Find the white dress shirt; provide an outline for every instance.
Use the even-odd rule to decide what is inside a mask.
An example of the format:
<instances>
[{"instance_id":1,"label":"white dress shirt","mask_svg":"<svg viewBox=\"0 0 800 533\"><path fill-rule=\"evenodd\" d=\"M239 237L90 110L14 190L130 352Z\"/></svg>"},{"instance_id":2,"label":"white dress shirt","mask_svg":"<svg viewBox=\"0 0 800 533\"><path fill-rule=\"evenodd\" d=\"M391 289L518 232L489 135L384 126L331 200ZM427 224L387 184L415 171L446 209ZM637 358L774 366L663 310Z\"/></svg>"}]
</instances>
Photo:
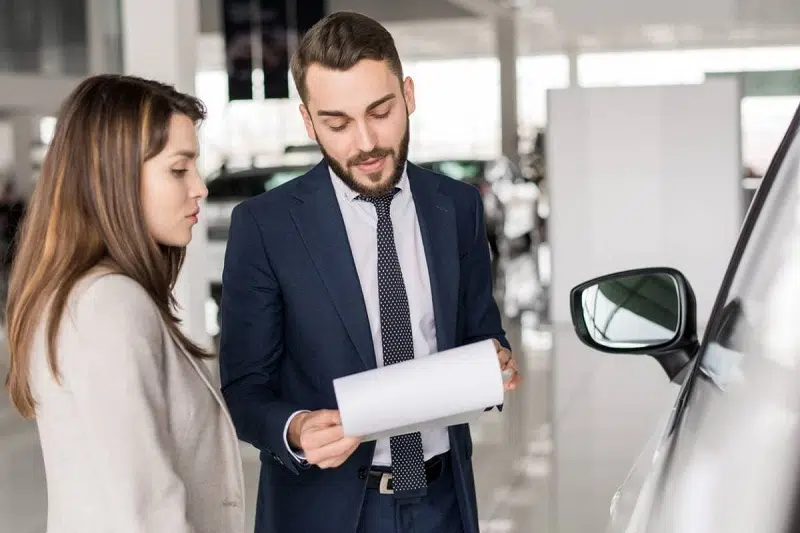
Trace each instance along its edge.
<instances>
[{"instance_id":1,"label":"white dress shirt","mask_svg":"<svg viewBox=\"0 0 800 533\"><path fill-rule=\"evenodd\" d=\"M436 330L429 273L414 201L405 171L397 186L399 190L392 201L390 211L397 253L408 298L415 358L423 357L437 352ZM383 354L381 332L378 277L377 214L374 204L358 199L359 193L352 190L331 171L331 177L346 229L349 242L359 279L370 325L377 365L383 367ZM421 433L425 460L450 450L449 436L446 428L427 429ZM373 463L377 466L391 466L391 459L389 439L377 440ZM296 459L303 461L303 457L295 454ZM294 415L287 422L286 431Z\"/></svg>"}]
</instances>

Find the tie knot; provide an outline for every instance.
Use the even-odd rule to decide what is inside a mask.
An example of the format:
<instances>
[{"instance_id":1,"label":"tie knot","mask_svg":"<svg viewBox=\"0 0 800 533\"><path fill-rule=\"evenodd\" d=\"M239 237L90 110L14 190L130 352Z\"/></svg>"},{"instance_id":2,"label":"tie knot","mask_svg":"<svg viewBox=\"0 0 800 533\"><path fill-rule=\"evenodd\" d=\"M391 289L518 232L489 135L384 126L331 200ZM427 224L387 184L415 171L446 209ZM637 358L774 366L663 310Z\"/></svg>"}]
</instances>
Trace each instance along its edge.
<instances>
[{"instance_id":1,"label":"tie knot","mask_svg":"<svg viewBox=\"0 0 800 533\"><path fill-rule=\"evenodd\" d=\"M398 192L397 187L390 192L380 196L370 196L360 195L357 199L372 203L375 207L379 218L387 217L390 212L390 206L395 194Z\"/></svg>"}]
</instances>

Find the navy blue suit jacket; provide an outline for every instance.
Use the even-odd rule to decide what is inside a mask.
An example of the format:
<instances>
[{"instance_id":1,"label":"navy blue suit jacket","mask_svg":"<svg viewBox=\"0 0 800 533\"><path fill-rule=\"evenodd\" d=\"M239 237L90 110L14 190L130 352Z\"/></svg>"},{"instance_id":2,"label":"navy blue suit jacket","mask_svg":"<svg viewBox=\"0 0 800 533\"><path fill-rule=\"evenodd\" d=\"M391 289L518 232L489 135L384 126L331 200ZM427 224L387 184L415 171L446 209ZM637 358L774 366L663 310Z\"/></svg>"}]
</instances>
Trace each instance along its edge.
<instances>
[{"instance_id":1,"label":"navy blue suit jacket","mask_svg":"<svg viewBox=\"0 0 800 533\"><path fill-rule=\"evenodd\" d=\"M240 438L260 449L262 462L255 533L354 533L365 493L365 473L372 461L374 442L362 444L342 466L333 470L299 466L284 445L284 429L289 416L297 410L337 409L332 380L376 367L372 338L357 273L327 165L320 163L305 175L237 206L233 211L223 275L221 351L220 356L222 388ZM407 172L416 208L430 275L438 346L440 351L494 337L508 347L498 308L493 298L490 261L481 196L476 188L408 163ZM468 425L449 427L452 463L466 533L478 533L477 509L471 460L472 444Z\"/></svg>"}]
</instances>

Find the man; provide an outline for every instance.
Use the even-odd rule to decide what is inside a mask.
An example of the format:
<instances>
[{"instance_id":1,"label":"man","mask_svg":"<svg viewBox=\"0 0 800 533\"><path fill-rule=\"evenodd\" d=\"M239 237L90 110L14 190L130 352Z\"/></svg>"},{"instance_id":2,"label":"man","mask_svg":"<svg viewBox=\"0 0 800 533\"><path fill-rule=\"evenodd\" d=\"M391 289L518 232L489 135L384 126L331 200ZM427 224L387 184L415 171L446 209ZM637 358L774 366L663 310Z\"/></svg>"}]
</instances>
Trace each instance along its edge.
<instances>
[{"instance_id":1,"label":"man","mask_svg":"<svg viewBox=\"0 0 800 533\"><path fill-rule=\"evenodd\" d=\"M233 212L223 276L221 356L222 388L241 439L260 449L262 462L256 521L256 533L479 533L471 458L472 445L467 424L366 443L343 435L332 382L336 378L487 339L495 340L501 367L512 372L505 389L514 389L520 383L492 294L490 261L480 195L475 188L407 163L409 118L415 107L413 80L404 77L392 36L375 21L355 13L336 13L322 20L304 36L292 61L292 73L303 102L300 109L309 136L319 144L325 159L307 174L238 206Z\"/></svg>"}]
</instances>

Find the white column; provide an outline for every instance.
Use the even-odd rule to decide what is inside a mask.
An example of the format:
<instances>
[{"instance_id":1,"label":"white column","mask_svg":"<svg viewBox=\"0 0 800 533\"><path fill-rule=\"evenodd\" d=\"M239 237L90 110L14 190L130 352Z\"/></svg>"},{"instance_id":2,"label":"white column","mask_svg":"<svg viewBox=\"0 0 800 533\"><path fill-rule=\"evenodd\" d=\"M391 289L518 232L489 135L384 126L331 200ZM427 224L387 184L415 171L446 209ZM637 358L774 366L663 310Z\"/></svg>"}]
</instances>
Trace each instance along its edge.
<instances>
[{"instance_id":1,"label":"white column","mask_svg":"<svg viewBox=\"0 0 800 533\"><path fill-rule=\"evenodd\" d=\"M122 23L123 65L125 73L153 79L174 85L179 91L191 94L195 93L196 57L196 47L199 31L199 9L198 0L122 0ZM193 232L193 238L188 248L186 259L176 287L176 297L181 309L184 330L191 339L207 347L211 347L211 341L206 329L205 306L210 296L209 278L206 271L207 239L207 227L202 214L203 206L201 206L201 217Z\"/></svg>"},{"instance_id":2,"label":"white column","mask_svg":"<svg viewBox=\"0 0 800 533\"><path fill-rule=\"evenodd\" d=\"M519 143L517 89L517 46L515 13L511 11L493 16L495 36L495 53L499 63L501 148L502 154L515 164L519 164ZM506 438L504 444L509 456L518 457L525 455L527 441L522 432L524 425L518 423L528 407L520 403L520 397L506 403L503 413L502 433ZM519 346L521 342L519 317L507 320L507 329L512 346ZM510 478L514 476L513 465L509 461L498 465L501 477ZM520 370L523 376L527 370L523 360ZM506 254L501 250L501 256Z\"/></svg>"},{"instance_id":3,"label":"white column","mask_svg":"<svg viewBox=\"0 0 800 533\"><path fill-rule=\"evenodd\" d=\"M89 74L110 73L120 72L122 68L121 61L121 11L123 6L116 1L102 0L85 0L87 5L86 16L88 64Z\"/></svg>"},{"instance_id":4,"label":"white column","mask_svg":"<svg viewBox=\"0 0 800 533\"><path fill-rule=\"evenodd\" d=\"M123 46L123 65L126 73L150 78L175 85L178 90L193 94L196 71L196 49L199 32L199 0L122 0Z\"/></svg>"},{"instance_id":5,"label":"white column","mask_svg":"<svg viewBox=\"0 0 800 533\"><path fill-rule=\"evenodd\" d=\"M500 65L499 79L500 77L501 147L502 154L516 163L519 159L518 132L517 77L517 45L515 16L511 14L504 15L494 17L494 25L496 45L495 52Z\"/></svg>"},{"instance_id":6,"label":"white column","mask_svg":"<svg viewBox=\"0 0 800 533\"><path fill-rule=\"evenodd\" d=\"M567 48L566 52L569 64L569 86L573 88L580 86L578 62L579 54L575 45Z\"/></svg>"}]
</instances>

